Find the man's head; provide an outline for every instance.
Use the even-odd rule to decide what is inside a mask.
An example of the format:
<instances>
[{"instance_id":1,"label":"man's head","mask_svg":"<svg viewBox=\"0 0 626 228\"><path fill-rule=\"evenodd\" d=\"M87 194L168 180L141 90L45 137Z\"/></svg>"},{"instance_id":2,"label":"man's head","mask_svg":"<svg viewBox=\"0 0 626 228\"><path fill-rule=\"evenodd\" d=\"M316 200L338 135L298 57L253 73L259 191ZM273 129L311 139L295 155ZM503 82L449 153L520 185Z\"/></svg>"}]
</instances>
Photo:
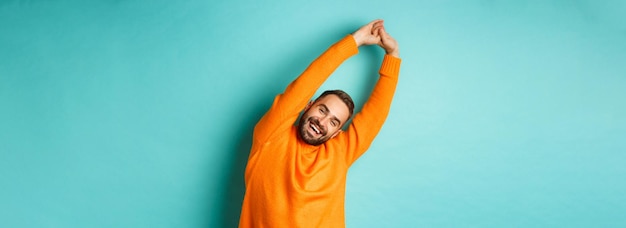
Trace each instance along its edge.
<instances>
[{"instance_id":1,"label":"man's head","mask_svg":"<svg viewBox=\"0 0 626 228\"><path fill-rule=\"evenodd\" d=\"M336 136L344 125L352 116L354 109L354 103L350 96L342 90L327 90L320 95L314 102L310 102L306 107L298 125L299 129L298 130L299 137L306 143L312 145L319 145Z\"/></svg>"}]
</instances>

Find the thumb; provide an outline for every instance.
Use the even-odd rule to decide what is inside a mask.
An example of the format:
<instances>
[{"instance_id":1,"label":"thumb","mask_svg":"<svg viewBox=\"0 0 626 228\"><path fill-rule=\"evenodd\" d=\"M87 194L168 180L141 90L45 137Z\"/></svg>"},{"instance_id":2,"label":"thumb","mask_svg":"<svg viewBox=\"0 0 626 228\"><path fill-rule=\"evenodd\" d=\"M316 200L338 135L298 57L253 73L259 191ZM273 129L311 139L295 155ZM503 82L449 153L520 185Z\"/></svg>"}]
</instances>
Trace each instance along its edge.
<instances>
[{"instance_id":1,"label":"thumb","mask_svg":"<svg viewBox=\"0 0 626 228\"><path fill-rule=\"evenodd\" d=\"M378 32L379 37L378 44L382 47L384 47L385 43L385 42L389 36L386 32L384 28L385 27L381 28L380 28Z\"/></svg>"},{"instance_id":2,"label":"thumb","mask_svg":"<svg viewBox=\"0 0 626 228\"><path fill-rule=\"evenodd\" d=\"M381 40L385 40L389 38L389 34L387 33L385 28L384 27L380 29L379 33L381 37Z\"/></svg>"}]
</instances>

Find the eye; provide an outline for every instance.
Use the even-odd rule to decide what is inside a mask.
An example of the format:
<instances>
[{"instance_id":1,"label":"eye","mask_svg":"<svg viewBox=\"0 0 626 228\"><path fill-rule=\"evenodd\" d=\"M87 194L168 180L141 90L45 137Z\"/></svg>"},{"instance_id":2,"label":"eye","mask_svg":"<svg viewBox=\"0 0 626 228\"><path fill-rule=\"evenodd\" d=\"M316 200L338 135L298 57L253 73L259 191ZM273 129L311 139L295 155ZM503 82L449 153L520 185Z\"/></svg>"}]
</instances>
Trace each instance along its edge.
<instances>
[{"instance_id":1,"label":"eye","mask_svg":"<svg viewBox=\"0 0 626 228\"><path fill-rule=\"evenodd\" d=\"M319 109L319 110L321 114L325 114L325 112L327 111L322 108Z\"/></svg>"},{"instance_id":2,"label":"eye","mask_svg":"<svg viewBox=\"0 0 626 228\"><path fill-rule=\"evenodd\" d=\"M331 121L331 125L334 127L335 127L339 124L335 121Z\"/></svg>"}]
</instances>

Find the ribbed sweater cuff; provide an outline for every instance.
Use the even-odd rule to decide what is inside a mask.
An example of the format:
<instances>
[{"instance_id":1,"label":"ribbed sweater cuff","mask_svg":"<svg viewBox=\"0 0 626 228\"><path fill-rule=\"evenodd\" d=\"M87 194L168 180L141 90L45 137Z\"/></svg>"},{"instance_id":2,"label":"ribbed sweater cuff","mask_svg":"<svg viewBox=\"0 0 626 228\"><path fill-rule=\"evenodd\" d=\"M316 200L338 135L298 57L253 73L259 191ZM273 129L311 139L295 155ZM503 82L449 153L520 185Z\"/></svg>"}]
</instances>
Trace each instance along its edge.
<instances>
[{"instance_id":1,"label":"ribbed sweater cuff","mask_svg":"<svg viewBox=\"0 0 626 228\"><path fill-rule=\"evenodd\" d=\"M385 55L380 69L379 72L381 75L398 76L401 63L401 59L390 55Z\"/></svg>"},{"instance_id":2,"label":"ribbed sweater cuff","mask_svg":"<svg viewBox=\"0 0 626 228\"><path fill-rule=\"evenodd\" d=\"M340 50L341 53L348 53L352 55L357 54L358 52L358 48L356 44L356 42L351 34L349 34L342 39L336 44L336 48Z\"/></svg>"}]
</instances>

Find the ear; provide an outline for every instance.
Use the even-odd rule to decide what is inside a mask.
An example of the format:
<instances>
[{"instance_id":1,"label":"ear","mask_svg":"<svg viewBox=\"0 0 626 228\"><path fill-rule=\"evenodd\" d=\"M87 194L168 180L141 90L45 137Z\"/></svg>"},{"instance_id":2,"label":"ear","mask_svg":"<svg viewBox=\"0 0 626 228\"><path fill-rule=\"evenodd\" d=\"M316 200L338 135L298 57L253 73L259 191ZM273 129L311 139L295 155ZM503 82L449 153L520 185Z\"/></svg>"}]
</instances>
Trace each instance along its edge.
<instances>
[{"instance_id":1,"label":"ear","mask_svg":"<svg viewBox=\"0 0 626 228\"><path fill-rule=\"evenodd\" d=\"M340 129L337 131L330 137L331 139L335 137L340 133L343 131Z\"/></svg>"}]
</instances>

